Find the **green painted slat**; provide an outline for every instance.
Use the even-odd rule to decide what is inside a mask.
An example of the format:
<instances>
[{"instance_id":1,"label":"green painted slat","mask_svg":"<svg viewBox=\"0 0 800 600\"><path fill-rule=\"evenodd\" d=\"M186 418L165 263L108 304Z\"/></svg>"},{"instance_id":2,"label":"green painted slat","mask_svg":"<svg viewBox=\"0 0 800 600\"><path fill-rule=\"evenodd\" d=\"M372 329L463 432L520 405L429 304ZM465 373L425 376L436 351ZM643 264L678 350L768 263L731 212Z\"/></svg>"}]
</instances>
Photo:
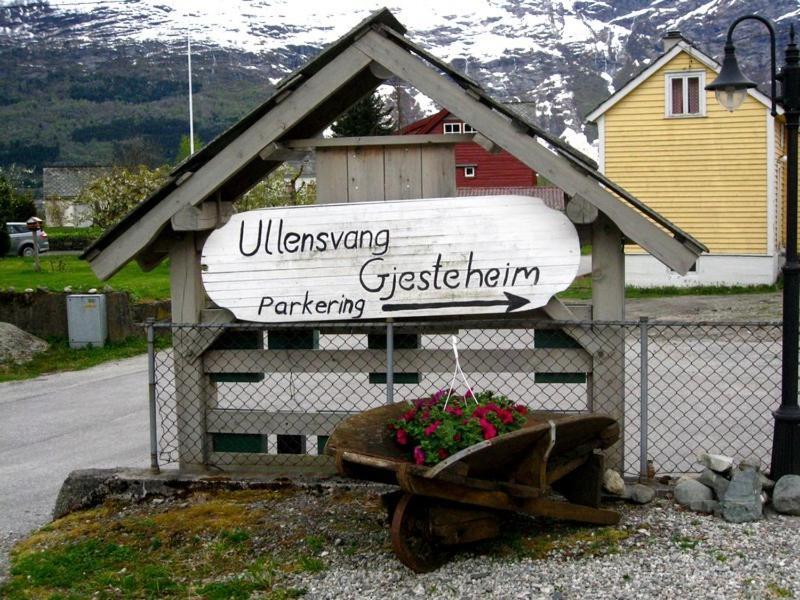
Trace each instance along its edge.
<instances>
[{"instance_id":1,"label":"green painted slat","mask_svg":"<svg viewBox=\"0 0 800 600\"><path fill-rule=\"evenodd\" d=\"M418 384L420 381L419 373L394 373L394 384ZM376 384L386 384L386 372L374 372L369 374L369 383Z\"/></svg>"},{"instance_id":2,"label":"green painted slat","mask_svg":"<svg viewBox=\"0 0 800 600\"><path fill-rule=\"evenodd\" d=\"M581 348L580 344L562 330L556 329L536 329L534 332L534 344L536 348Z\"/></svg>"},{"instance_id":3,"label":"green painted slat","mask_svg":"<svg viewBox=\"0 0 800 600\"><path fill-rule=\"evenodd\" d=\"M535 375L535 384L557 383L578 384L586 383L587 380L586 373L541 373L537 372Z\"/></svg>"},{"instance_id":4,"label":"green painted slat","mask_svg":"<svg viewBox=\"0 0 800 600\"><path fill-rule=\"evenodd\" d=\"M210 347L214 350L257 349L263 349L263 332L259 330L241 330L231 329L223 332ZM262 381L265 377L263 373L258 372L256 373L214 373L210 374L210 381L217 383L252 383Z\"/></svg>"},{"instance_id":5,"label":"green painted slat","mask_svg":"<svg viewBox=\"0 0 800 600\"><path fill-rule=\"evenodd\" d=\"M213 451L219 452L266 453L266 441L264 436L257 434L241 434L219 433L211 433Z\"/></svg>"}]
</instances>

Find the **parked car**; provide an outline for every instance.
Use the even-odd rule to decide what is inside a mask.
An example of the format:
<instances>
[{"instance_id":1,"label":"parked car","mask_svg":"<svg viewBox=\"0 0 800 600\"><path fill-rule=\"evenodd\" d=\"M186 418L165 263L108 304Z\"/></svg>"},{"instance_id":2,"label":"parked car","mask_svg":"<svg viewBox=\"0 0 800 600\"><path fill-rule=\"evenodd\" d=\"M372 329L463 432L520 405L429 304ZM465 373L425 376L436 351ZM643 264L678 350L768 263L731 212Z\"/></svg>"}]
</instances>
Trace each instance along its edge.
<instances>
[{"instance_id":1,"label":"parked car","mask_svg":"<svg viewBox=\"0 0 800 600\"><path fill-rule=\"evenodd\" d=\"M33 256L34 252L32 236L25 222L7 222L6 226L11 241L9 250L7 255L12 256ZM37 231L39 252L45 252L49 251L49 243L47 233L43 230Z\"/></svg>"}]
</instances>

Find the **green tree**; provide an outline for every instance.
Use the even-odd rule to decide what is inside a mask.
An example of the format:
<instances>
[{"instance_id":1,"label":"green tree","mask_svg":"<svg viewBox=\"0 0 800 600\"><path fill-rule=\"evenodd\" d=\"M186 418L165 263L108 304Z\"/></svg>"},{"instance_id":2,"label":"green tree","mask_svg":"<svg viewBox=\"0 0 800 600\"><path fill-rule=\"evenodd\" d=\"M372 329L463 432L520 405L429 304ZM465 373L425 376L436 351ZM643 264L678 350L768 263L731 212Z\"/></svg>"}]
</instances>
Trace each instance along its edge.
<instances>
[{"instance_id":1,"label":"green tree","mask_svg":"<svg viewBox=\"0 0 800 600\"><path fill-rule=\"evenodd\" d=\"M154 169L150 169L144 166L139 166L133 168L115 167L106 175L95 180L88 185L84 189L75 200L75 204L83 204L89 207L89 213L94 225L105 229L116 223L129 211L163 184L169 172L168 167L164 166Z\"/></svg>"},{"instance_id":2,"label":"green tree","mask_svg":"<svg viewBox=\"0 0 800 600\"><path fill-rule=\"evenodd\" d=\"M350 109L335 121L331 128L335 137L370 136L391 134L396 129L391 116L391 109L385 105L382 99L377 93L373 92L350 107Z\"/></svg>"},{"instance_id":3,"label":"green tree","mask_svg":"<svg viewBox=\"0 0 800 600\"><path fill-rule=\"evenodd\" d=\"M176 163L181 163L190 155L190 145L189 143L190 139L188 135L184 134L181 138L176 156ZM202 140L195 133L194 138L194 149L196 153L203 145Z\"/></svg>"},{"instance_id":4,"label":"green tree","mask_svg":"<svg viewBox=\"0 0 800 600\"><path fill-rule=\"evenodd\" d=\"M22 182L18 173L13 169L0 169L0 257L5 256L10 246L10 239L6 227L6 222L24 222L29 218L36 215L36 207L30 192L19 192Z\"/></svg>"},{"instance_id":5,"label":"green tree","mask_svg":"<svg viewBox=\"0 0 800 600\"><path fill-rule=\"evenodd\" d=\"M236 202L237 211L241 212L249 210L279 206L313 204L316 198L316 182L300 181L304 170L302 165L298 168L288 164L283 164L272 172L268 177L258 183Z\"/></svg>"}]
</instances>

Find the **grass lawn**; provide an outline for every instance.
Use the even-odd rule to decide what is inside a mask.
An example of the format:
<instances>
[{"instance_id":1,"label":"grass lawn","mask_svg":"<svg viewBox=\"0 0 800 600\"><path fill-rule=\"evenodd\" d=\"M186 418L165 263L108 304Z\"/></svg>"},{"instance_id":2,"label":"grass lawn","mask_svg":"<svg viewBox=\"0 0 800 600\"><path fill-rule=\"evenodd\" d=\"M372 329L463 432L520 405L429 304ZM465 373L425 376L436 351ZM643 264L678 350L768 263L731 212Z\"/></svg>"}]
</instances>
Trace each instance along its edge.
<instances>
[{"instance_id":1,"label":"grass lawn","mask_svg":"<svg viewBox=\"0 0 800 600\"><path fill-rule=\"evenodd\" d=\"M625 295L627 299L656 298L680 296L731 295L741 294L764 293L773 293L782 290L782 281L775 285L737 286L708 286L686 287L665 287L643 288L626 286ZM585 276L576 279L568 289L558 294L560 298L567 299L586 300L591 299L591 276Z\"/></svg>"},{"instance_id":2,"label":"grass lawn","mask_svg":"<svg viewBox=\"0 0 800 600\"><path fill-rule=\"evenodd\" d=\"M23 364L8 364L0 363L0 382L33 378L46 373L64 371L82 370L108 361L121 359L145 353L147 349L145 339L132 337L119 342L110 342L101 348L70 349L68 340L57 338L47 339L51 347L46 351L35 355L30 362Z\"/></svg>"},{"instance_id":3,"label":"grass lawn","mask_svg":"<svg viewBox=\"0 0 800 600\"><path fill-rule=\"evenodd\" d=\"M34 271L32 258L11 257L0 259L0 289L12 287L19 291L29 288L46 287L53 291L60 291L69 286L76 292L84 292L92 288L101 289L105 286L111 286L114 290L130 292L136 299L143 300L169 299L169 268L166 260L149 273L143 273L135 262L131 262L107 282L100 281L91 270L88 263L73 255L51 255L43 254L41 261L42 270L38 273Z\"/></svg>"}]
</instances>

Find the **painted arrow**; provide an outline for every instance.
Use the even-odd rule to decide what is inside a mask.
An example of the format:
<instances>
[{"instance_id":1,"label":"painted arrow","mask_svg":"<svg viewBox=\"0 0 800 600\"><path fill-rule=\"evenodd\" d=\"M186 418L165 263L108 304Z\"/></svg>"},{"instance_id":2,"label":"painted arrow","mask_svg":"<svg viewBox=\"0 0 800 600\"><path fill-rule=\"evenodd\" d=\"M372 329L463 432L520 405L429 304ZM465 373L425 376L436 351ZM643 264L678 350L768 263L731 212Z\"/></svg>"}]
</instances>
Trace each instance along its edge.
<instances>
[{"instance_id":1,"label":"painted arrow","mask_svg":"<svg viewBox=\"0 0 800 600\"><path fill-rule=\"evenodd\" d=\"M382 310L386 312L397 311L408 311L428 309L463 307L492 306L507 306L506 312L510 312L520 308L530 303L530 300L507 292L503 292L507 299L499 300L450 301L423 303L400 303L394 304L388 303L382 305Z\"/></svg>"}]
</instances>

